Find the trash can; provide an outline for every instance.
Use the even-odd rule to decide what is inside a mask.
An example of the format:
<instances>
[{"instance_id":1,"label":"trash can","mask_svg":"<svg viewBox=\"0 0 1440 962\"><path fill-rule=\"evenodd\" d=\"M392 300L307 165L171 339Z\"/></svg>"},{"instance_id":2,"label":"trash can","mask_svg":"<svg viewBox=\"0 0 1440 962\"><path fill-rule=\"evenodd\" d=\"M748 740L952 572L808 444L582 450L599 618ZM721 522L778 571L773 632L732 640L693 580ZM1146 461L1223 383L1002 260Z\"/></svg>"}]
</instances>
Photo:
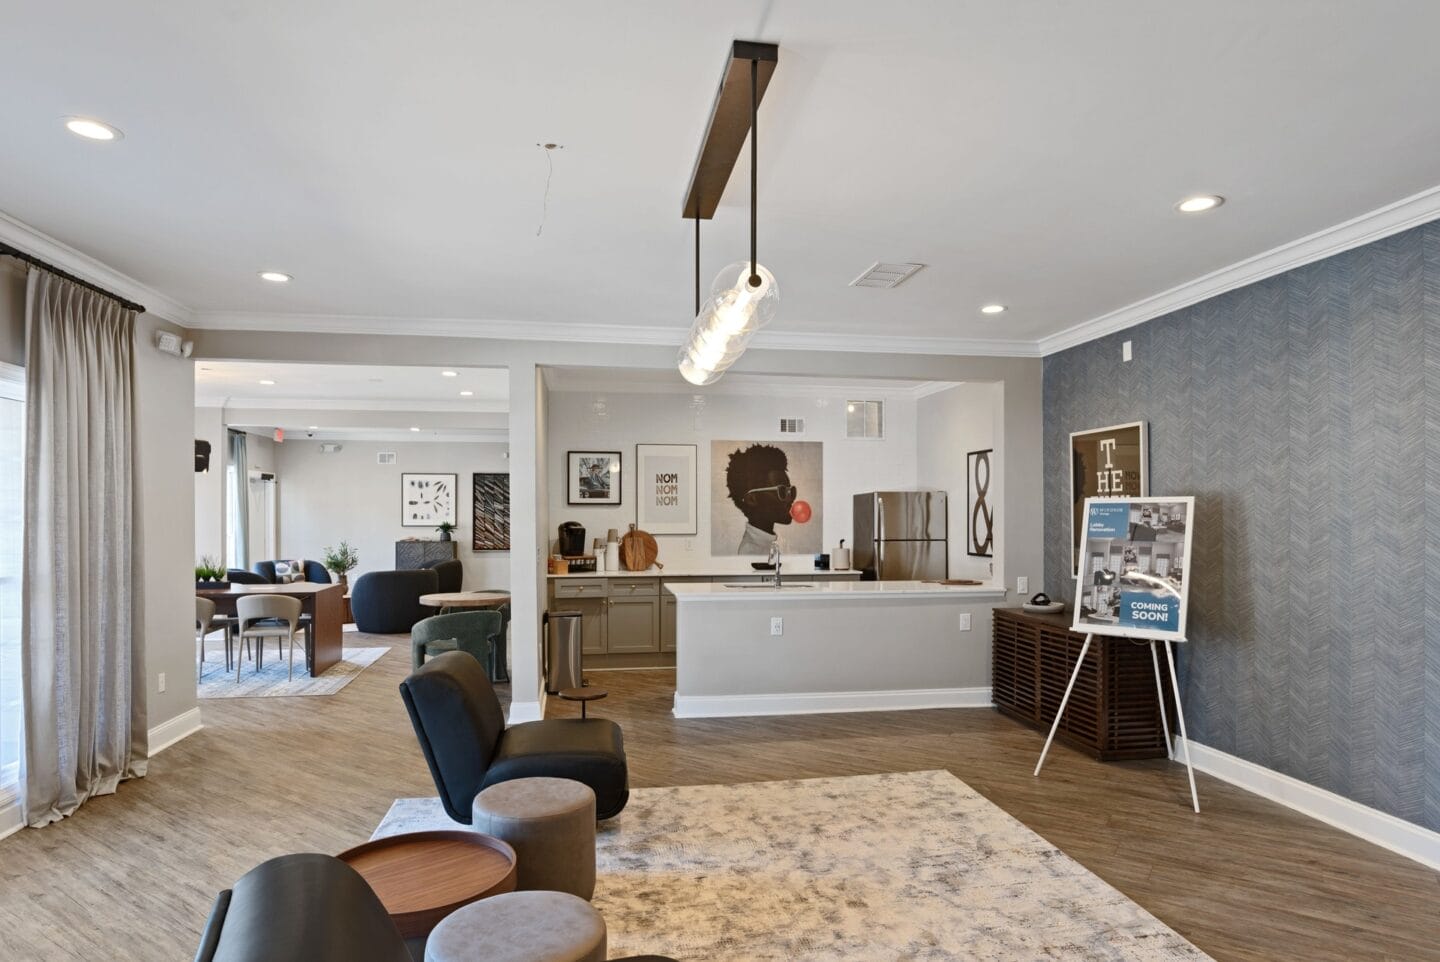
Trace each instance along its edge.
<instances>
[{"instance_id":1,"label":"trash can","mask_svg":"<svg viewBox=\"0 0 1440 962\"><path fill-rule=\"evenodd\" d=\"M577 611L552 611L544 614L546 628L545 653L545 688L547 693L552 694L562 690L582 687L582 614Z\"/></svg>"}]
</instances>

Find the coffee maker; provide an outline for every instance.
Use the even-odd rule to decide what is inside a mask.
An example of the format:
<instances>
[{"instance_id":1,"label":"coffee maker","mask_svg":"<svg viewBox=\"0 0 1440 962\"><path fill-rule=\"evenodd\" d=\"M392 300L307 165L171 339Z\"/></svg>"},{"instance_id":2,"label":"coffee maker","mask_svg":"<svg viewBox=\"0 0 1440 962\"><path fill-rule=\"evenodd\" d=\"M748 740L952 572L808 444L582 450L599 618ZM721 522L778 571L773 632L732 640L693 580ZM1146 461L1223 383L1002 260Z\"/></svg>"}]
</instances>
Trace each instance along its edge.
<instances>
[{"instance_id":1,"label":"coffee maker","mask_svg":"<svg viewBox=\"0 0 1440 962\"><path fill-rule=\"evenodd\" d=\"M559 525L558 532L559 555L567 558L580 557L586 555L585 527L579 523L574 521L568 521Z\"/></svg>"}]
</instances>

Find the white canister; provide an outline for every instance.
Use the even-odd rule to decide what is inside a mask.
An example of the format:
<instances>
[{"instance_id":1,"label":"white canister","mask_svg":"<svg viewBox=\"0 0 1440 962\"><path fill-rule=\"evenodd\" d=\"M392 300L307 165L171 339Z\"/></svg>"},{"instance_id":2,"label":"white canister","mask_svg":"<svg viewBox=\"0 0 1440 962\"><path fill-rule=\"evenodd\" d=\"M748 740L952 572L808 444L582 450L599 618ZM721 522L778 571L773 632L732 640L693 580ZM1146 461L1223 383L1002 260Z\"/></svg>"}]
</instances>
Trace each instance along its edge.
<instances>
[{"instance_id":1,"label":"white canister","mask_svg":"<svg viewBox=\"0 0 1440 962\"><path fill-rule=\"evenodd\" d=\"M605 551L605 567L607 571L613 571L617 572L621 570L620 559L620 544L616 541L611 541L606 544Z\"/></svg>"},{"instance_id":2,"label":"white canister","mask_svg":"<svg viewBox=\"0 0 1440 962\"><path fill-rule=\"evenodd\" d=\"M846 571L850 570L851 564L851 553L850 549L844 547L844 543L842 539L839 546L831 552L831 569L838 571Z\"/></svg>"}]
</instances>

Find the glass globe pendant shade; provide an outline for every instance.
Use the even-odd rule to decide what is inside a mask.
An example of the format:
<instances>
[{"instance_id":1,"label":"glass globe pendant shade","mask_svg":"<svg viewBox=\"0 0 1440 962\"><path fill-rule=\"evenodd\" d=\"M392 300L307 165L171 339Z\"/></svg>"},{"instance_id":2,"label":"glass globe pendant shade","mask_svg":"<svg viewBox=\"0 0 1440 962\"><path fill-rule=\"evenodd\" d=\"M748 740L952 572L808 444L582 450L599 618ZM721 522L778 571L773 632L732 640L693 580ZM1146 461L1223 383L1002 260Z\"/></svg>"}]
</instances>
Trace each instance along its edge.
<instances>
[{"instance_id":1,"label":"glass globe pendant shade","mask_svg":"<svg viewBox=\"0 0 1440 962\"><path fill-rule=\"evenodd\" d=\"M700 386L715 383L744 351L753 335L773 317L778 303L778 287L772 274L762 266L757 266L758 284L751 285L750 262L732 264L719 273L712 288L712 295L703 306L679 355L680 374L691 383Z\"/></svg>"}]
</instances>

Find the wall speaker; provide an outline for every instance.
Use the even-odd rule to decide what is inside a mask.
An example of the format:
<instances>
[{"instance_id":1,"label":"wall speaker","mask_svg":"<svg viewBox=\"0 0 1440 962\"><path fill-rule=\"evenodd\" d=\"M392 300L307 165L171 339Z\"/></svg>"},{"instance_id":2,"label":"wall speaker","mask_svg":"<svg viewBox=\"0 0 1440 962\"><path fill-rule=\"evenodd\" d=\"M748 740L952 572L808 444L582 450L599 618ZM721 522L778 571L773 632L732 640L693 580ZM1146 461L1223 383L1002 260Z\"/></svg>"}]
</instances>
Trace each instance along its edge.
<instances>
[{"instance_id":1,"label":"wall speaker","mask_svg":"<svg viewBox=\"0 0 1440 962\"><path fill-rule=\"evenodd\" d=\"M195 447L194 451L195 457L195 473L201 473L208 472L209 462L211 451L211 445L209 441L201 439L196 439L194 443Z\"/></svg>"}]
</instances>

